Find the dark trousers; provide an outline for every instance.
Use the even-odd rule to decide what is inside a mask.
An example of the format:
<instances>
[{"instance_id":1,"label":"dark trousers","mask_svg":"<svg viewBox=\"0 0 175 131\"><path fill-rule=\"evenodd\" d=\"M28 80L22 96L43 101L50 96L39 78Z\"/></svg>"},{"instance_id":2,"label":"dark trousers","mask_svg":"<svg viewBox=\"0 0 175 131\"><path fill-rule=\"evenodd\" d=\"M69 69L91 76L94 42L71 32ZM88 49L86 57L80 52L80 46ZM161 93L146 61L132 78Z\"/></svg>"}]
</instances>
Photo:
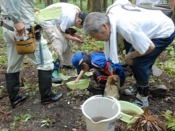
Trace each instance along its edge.
<instances>
[{"instance_id":1,"label":"dark trousers","mask_svg":"<svg viewBox=\"0 0 175 131\"><path fill-rule=\"evenodd\" d=\"M160 54L161 53L164 51L167 46L171 44L175 37L175 32L173 32L173 34L168 38L163 39L159 38L155 39L151 39L155 46L155 49L153 51L146 55L141 57L134 58L132 68L132 70L134 74L135 80L136 78L137 83L143 82L147 82L149 81L151 68L157 58ZM126 52L126 53L131 52L135 50L130 43L128 43L125 39L124 41Z\"/></svg>"}]
</instances>

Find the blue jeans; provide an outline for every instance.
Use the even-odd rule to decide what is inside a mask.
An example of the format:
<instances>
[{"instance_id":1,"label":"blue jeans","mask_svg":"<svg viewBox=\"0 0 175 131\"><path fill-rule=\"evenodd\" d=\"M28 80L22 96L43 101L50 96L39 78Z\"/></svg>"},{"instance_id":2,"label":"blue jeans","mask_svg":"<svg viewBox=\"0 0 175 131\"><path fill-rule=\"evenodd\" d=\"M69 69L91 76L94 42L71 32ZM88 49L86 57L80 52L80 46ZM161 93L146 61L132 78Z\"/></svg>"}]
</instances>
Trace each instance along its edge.
<instances>
[{"instance_id":1,"label":"blue jeans","mask_svg":"<svg viewBox=\"0 0 175 131\"><path fill-rule=\"evenodd\" d=\"M148 54L147 55L135 58L134 57L132 68L132 70L134 74L135 80L136 78L137 83L146 83L144 82L148 83L150 76L150 74L151 68L158 56L165 50L167 46L171 44L175 37L175 32L173 32L171 36L169 38L161 39L163 38L152 39L153 44L154 42L155 48L152 52L151 52ZM130 45L130 49L127 51L125 52L131 52L135 50L130 43L129 43L125 41L125 47L127 50Z\"/></svg>"}]
</instances>

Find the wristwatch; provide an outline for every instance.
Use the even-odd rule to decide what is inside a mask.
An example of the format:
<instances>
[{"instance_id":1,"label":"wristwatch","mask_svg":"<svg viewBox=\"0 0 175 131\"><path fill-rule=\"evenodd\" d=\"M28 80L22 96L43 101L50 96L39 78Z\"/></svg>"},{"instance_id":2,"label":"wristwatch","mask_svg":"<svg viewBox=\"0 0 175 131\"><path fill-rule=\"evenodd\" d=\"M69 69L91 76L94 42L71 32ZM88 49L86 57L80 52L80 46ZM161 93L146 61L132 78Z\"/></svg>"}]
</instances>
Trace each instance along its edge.
<instances>
[{"instance_id":1,"label":"wristwatch","mask_svg":"<svg viewBox=\"0 0 175 131\"><path fill-rule=\"evenodd\" d=\"M131 60L133 60L134 59L132 55L132 53L129 54L131 55L129 55Z\"/></svg>"}]
</instances>

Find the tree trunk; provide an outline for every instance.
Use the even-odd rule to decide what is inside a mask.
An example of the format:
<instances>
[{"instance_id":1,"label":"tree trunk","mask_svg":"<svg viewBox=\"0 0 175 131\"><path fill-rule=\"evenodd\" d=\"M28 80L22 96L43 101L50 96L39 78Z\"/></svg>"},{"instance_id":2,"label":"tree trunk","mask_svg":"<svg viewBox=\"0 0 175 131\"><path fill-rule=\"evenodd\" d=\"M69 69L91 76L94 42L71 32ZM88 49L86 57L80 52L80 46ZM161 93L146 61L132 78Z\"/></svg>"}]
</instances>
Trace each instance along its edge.
<instances>
[{"instance_id":1,"label":"tree trunk","mask_svg":"<svg viewBox=\"0 0 175 131\"><path fill-rule=\"evenodd\" d=\"M92 1L88 0L87 3L87 8L88 12L91 12L91 6L90 2Z\"/></svg>"},{"instance_id":2,"label":"tree trunk","mask_svg":"<svg viewBox=\"0 0 175 131\"><path fill-rule=\"evenodd\" d=\"M60 2L68 2L68 0L60 0Z\"/></svg>"},{"instance_id":3,"label":"tree trunk","mask_svg":"<svg viewBox=\"0 0 175 131\"><path fill-rule=\"evenodd\" d=\"M53 0L47 0L45 4L45 6L49 6L49 5L53 4Z\"/></svg>"},{"instance_id":4,"label":"tree trunk","mask_svg":"<svg viewBox=\"0 0 175 131\"><path fill-rule=\"evenodd\" d=\"M103 0L88 0L88 11L91 12L102 12L103 10Z\"/></svg>"},{"instance_id":5,"label":"tree trunk","mask_svg":"<svg viewBox=\"0 0 175 131\"><path fill-rule=\"evenodd\" d=\"M80 0L80 8L82 11L82 0Z\"/></svg>"},{"instance_id":6,"label":"tree trunk","mask_svg":"<svg viewBox=\"0 0 175 131\"><path fill-rule=\"evenodd\" d=\"M108 5L107 0L103 0L103 10L105 11L106 10Z\"/></svg>"}]
</instances>

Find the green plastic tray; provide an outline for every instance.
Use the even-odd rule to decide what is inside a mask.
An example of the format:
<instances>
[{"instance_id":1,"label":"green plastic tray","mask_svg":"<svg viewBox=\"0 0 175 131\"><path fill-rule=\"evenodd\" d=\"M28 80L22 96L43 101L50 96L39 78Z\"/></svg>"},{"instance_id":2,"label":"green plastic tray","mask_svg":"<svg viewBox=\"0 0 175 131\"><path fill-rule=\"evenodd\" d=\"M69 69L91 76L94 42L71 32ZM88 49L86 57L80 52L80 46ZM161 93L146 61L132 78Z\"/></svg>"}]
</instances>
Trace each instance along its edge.
<instances>
[{"instance_id":1,"label":"green plastic tray","mask_svg":"<svg viewBox=\"0 0 175 131\"><path fill-rule=\"evenodd\" d=\"M78 83L74 83L74 81L71 81L66 83L69 88L69 89L74 90L81 90L85 89L89 87L90 80L88 79L82 79L78 81L80 82Z\"/></svg>"}]
</instances>

